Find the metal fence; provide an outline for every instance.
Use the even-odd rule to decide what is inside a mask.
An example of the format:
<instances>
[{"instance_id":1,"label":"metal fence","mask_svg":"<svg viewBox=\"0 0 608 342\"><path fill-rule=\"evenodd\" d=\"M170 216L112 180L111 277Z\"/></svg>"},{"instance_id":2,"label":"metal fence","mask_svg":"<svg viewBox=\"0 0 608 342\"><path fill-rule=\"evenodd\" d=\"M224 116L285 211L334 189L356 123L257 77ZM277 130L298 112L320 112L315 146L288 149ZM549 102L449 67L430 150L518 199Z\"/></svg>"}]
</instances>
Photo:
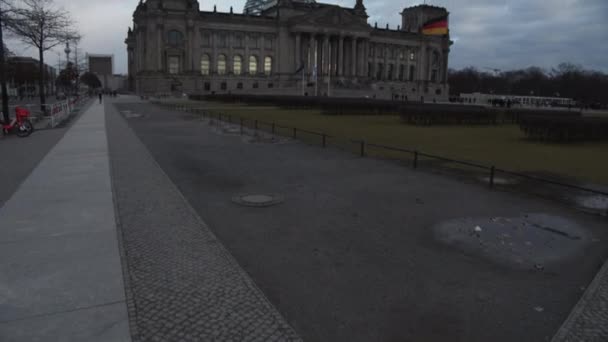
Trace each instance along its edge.
<instances>
[{"instance_id":1,"label":"metal fence","mask_svg":"<svg viewBox=\"0 0 608 342\"><path fill-rule=\"evenodd\" d=\"M361 139L341 139L352 147L348 150L356 153L362 157L366 157L370 148L398 153L410 157L411 167L415 169L419 168L421 158L451 163L479 170L487 175L487 184L489 188L494 188L496 184L495 180L498 175L512 176L548 185L557 186L561 188L575 190L590 194L608 197L608 192L559 181L508 170L494 166L483 165L478 163L435 155L412 149L369 142ZM336 143L337 137L324 133L293 127L279 125L274 122L268 122L252 119L245 119L241 117L234 117L225 113L210 111L203 108L198 108L182 105L168 104L173 109L196 113L207 119L215 119L219 121L239 125L241 134L245 134L248 128L255 132L264 131L273 135L278 135L315 143L324 148L328 147L330 139ZM316 138L312 140L308 139L303 139L303 135ZM608 215L608 208L603 214ZM398 160L407 160L405 157Z\"/></svg>"},{"instance_id":2,"label":"metal fence","mask_svg":"<svg viewBox=\"0 0 608 342\"><path fill-rule=\"evenodd\" d=\"M15 107L20 107L27 108L31 114L31 120L38 126L42 125L42 127L46 126L46 128L55 128L63 122L79 108L90 99L88 96L83 95L51 104L46 104L42 105L38 104L27 104L13 105L9 106L10 113L14 113ZM44 124L39 123L44 121ZM46 110L42 110L43 107Z\"/></svg>"}]
</instances>

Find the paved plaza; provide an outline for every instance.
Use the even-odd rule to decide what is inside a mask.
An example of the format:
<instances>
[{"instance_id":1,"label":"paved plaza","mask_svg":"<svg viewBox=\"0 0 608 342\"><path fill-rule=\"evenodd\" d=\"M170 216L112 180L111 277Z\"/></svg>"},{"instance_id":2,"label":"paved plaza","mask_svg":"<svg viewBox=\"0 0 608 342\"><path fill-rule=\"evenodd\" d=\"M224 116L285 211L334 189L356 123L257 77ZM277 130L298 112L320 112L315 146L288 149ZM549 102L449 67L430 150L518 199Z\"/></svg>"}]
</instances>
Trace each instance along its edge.
<instances>
[{"instance_id":1,"label":"paved plaza","mask_svg":"<svg viewBox=\"0 0 608 342\"><path fill-rule=\"evenodd\" d=\"M24 142L31 153L18 166L0 166L0 173L15 184L0 193L0 341L463 341L605 341L608 337L608 266L601 267L608 256L606 219L543 200L466 183L446 176L408 169L391 162L362 158L332 148L324 149L287 139L252 139L238 135L239 131L180 112L174 112L127 96L93 104L70 128L37 132ZM234 198L262 200L268 197L281 199L265 205L243 205ZM0 147L12 152L19 141L8 138L0 141Z\"/></svg>"}]
</instances>

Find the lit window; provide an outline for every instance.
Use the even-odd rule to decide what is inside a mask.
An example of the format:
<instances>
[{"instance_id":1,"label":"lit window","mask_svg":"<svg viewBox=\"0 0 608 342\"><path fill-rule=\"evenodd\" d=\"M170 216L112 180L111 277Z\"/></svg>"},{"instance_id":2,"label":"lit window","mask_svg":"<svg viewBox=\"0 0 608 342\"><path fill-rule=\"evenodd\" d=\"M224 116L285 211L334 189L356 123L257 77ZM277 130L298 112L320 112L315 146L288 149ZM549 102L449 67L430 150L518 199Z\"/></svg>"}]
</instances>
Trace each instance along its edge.
<instances>
[{"instance_id":1,"label":"lit window","mask_svg":"<svg viewBox=\"0 0 608 342\"><path fill-rule=\"evenodd\" d=\"M238 55L235 55L233 59L233 73L236 75L241 75L242 71L242 57Z\"/></svg>"},{"instance_id":2,"label":"lit window","mask_svg":"<svg viewBox=\"0 0 608 342\"><path fill-rule=\"evenodd\" d=\"M201 74L204 75L209 75L210 73L210 59L209 55L205 54L203 54L201 58Z\"/></svg>"},{"instance_id":3,"label":"lit window","mask_svg":"<svg viewBox=\"0 0 608 342\"><path fill-rule=\"evenodd\" d=\"M268 56L266 56L264 60L264 72L266 75L270 75L272 71L272 57Z\"/></svg>"},{"instance_id":4,"label":"lit window","mask_svg":"<svg viewBox=\"0 0 608 342\"><path fill-rule=\"evenodd\" d=\"M217 71L219 75L223 75L226 74L226 56L222 54L221 53L218 57L217 64Z\"/></svg>"},{"instance_id":5,"label":"lit window","mask_svg":"<svg viewBox=\"0 0 608 342\"><path fill-rule=\"evenodd\" d=\"M180 59L178 56L170 56L168 59L168 70L170 74L177 74L179 73L179 69Z\"/></svg>"},{"instance_id":6,"label":"lit window","mask_svg":"<svg viewBox=\"0 0 608 342\"><path fill-rule=\"evenodd\" d=\"M168 32L168 39L169 45L176 46L182 45L183 43L183 36L181 32L174 30Z\"/></svg>"},{"instance_id":7,"label":"lit window","mask_svg":"<svg viewBox=\"0 0 608 342\"><path fill-rule=\"evenodd\" d=\"M415 54L416 53L412 52L410 54L410 60L413 61L415 60Z\"/></svg>"},{"instance_id":8,"label":"lit window","mask_svg":"<svg viewBox=\"0 0 608 342\"><path fill-rule=\"evenodd\" d=\"M249 59L249 72L251 75L255 75L257 72L257 67L258 61L257 57L252 55Z\"/></svg>"}]
</instances>

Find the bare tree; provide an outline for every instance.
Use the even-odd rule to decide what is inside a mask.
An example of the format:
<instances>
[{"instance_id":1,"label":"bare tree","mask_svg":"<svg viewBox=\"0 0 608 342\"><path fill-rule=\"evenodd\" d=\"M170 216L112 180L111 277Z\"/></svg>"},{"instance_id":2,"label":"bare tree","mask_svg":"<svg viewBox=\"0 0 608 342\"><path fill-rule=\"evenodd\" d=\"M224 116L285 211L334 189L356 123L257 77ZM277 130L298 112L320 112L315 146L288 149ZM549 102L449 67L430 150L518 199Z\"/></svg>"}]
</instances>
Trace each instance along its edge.
<instances>
[{"instance_id":1,"label":"bare tree","mask_svg":"<svg viewBox=\"0 0 608 342\"><path fill-rule=\"evenodd\" d=\"M39 55L39 70L40 74L39 83L39 88L41 108L44 113L45 110L46 99L45 94L45 83L44 52L49 50L67 41L77 41L81 37L75 29L75 22L67 11L56 7L53 0L20 0L20 4L13 8L13 14L7 19L7 28L18 38L26 44L38 49Z\"/></svg>"},{"instance_id":2,"label":"bare tree","mask_svg":"<svg viewBox=\"0 0 608 342\"><path fill-rule=\"evenodd\" d=\"M8 123L9 119L9 100L7 91L6 76L6 57L10 54L4 43L3 29L5 24L5 18L8 13L10 13L10 8L12 4L9 0L0 0L0 90L2 93L2 105L3 121Z\"/></svg>"}]
</instances>

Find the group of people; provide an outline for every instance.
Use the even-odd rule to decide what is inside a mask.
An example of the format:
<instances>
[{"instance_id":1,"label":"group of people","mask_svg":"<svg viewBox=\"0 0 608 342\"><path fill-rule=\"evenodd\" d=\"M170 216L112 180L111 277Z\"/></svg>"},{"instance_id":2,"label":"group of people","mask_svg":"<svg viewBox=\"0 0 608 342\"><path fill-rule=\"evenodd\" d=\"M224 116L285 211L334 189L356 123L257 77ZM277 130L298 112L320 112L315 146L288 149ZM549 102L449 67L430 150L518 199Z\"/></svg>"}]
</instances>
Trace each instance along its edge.
<instances>
[{"instance_id":1,"label":"group of people","mask_svg":"<svg viewBox=\"0 0 608 342\"><path fill-rule=\"evenodd\" d=\"M115 90L113 91L102 91L98 92L98 94L100 105L102 102L104 94L105 95L112 97L117 97L118 95L117 91Z\"/></svg>"}]
</instances>

